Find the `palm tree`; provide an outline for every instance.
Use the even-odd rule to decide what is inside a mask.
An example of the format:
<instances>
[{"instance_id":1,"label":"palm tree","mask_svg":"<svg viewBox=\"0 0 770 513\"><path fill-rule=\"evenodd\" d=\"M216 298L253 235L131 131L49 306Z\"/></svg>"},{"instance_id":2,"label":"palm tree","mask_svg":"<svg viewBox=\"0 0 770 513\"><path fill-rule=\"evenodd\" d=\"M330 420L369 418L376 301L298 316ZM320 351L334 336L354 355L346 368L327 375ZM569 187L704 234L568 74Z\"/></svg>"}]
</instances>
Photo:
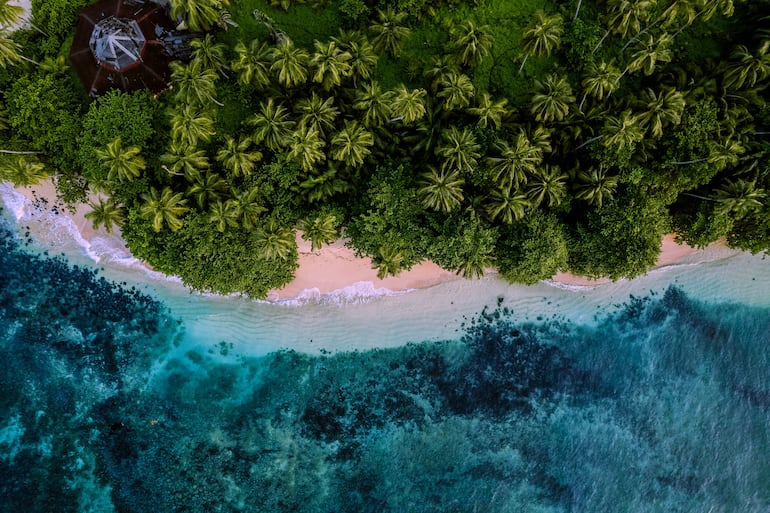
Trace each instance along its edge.
<instances>
[{"instance_id":1,"label":"palm tree","mask_svg":"<svg viewBox=\"0 0 770 513\"><path fill-rule=\"evenodd\" d=\"M632 56L631 60L621 75L621 78L627 72L633 73L641 69L647 77L654 72L658 63L665 63L670 61L672 57L672 51L668 48L672 40L669 35L664 33L657 40L650 34L645 34L645 40L638 43L636 52Z\"/></svg>"},{"instance_id":2,"label":"palm tree","mask_svg":"<svg viewBox=\"0 0 770 513\"><path fill-rule=\"evenodd\" d=\"M193 179L193 183L186 192L187 195L194 198L199 208L203 209L206 204L210 204L221 200L227 194L228 188L228 184L221 176L216 173L211 172L207 172L202 174L198 173Z\"/></svg>"},{"instance_id":3,"label":"palm tree","mask_svg":"<svg viewBox=\"0 0 770 513\"><path fill-rule=\"evenodd\" d=\"M313 81L322 85L323 89L328 91L333 87L338 86L342 83L343 79L349 76L351 72L351 68L350 63L352 56L349 52L341 50L334 41L325 42L315 41L315 52L310 60L310 65L315 69L313 77Z\"/></svg>"},{"instance_id":4,"label":"palm tree","mask_svg":"<svg viewBox=\"0 0 770 513\"><path fill-rule=\"evenodd\" d=\"M215 128L213 120L208 113L199 109L192 105L187 104L180 107L178 106L170 112L171 124L171 132L173 139L189 147L196 147L199 141L208 142L215 133Z\"/></svg>"},{"instance_id":5,"label":"palm tree","mask_svg":"<svg viewBox=\"0 0 770 513\"><path fill-rule=\"evenodd\" d=\"M223 232L229 227L234 228L238 228L239 224L238 219L238 214L236 208L229 200L224 202L219 199L210 205L209 214L209 222L215 224L218 231Z\"/></svg>"},{"instance_id":6,"label":"palm tree","mask_svg":"<svg viewBox=\"0 0 770 513\"><path fill-rule=\"evenodd\" d=\"M754 54L744 45L737 45L730 55L731 61L726 64L723 68L723 86L727 89L741 89L745 86L749 88L753 87L759 82L770 76L770 53L768 53L761 48Z\"/></svg>"},{"instance_id":7,"label":"palm tree","mask_svg":"<svg viewBox=\"0 0 770 513\"><path fill-rule=\"evenodd\" d=\"M526 213L526 209L530 207L531 203L527 195L512 187L504 187L502 188L493 190L489 198L489 203L487 208L487 212L491 220L493 221L499 217L504 224L512 224L514 220L522 219Z\"/></svg>"},{"instance_id":8,"label":"palm tree","mask_svg":"<svg viewBox=\"0 0 770 513\"><path fill-rule=\"evenodd\" d=\"M92 221L92 229L97 230L100 225L104 226L107 233L112 233L113 226L121 226L125 220L124 209L111 200L106 200L99 198L99 203L89 202L91 210L85 214L85 218Z\"/></svg>"},{"instance_id":9,"label":"palm tree","mask_svg":"<svg viewBox=\"0 0 770 513\"><path fill-rule=\"evenodd\" d=\"M591 53L595 53L611 32L618 34L625 38L628 33L638 33L641 28L641 24L648 19L656 2L653 0L608 0L608 13L605 17L605 21L609 27Z\"/></svg>"},{"instance_id":10,"label":"palm tree","mask_svg":"<svg viewBox=\"0 0 770 513\"><path fill-rule=\"evenodd\" d=\"M268 210L260 204L260 196L258 187L253 187L243 190L232 190L232 198L227 201L234 207L239 220L245 230L250 231L256 226L260 215Z\"/></svg>"},{"instance_id":11,"label":"palm tree","mask_svg":"<svg viewBox=\"0 0 770 513\"><path fill-rule=\"evenodd\" d=\"M294 126L294 122L290 118L288 110L280 103L276 104L272 98L269 98L267 102L261 102L259 112L247 120L247 123L255 127L255 131L253 135L253 139L256 144L260 144L264 143L268 149L275 151L288 144L290 134Z\"/></svg>"},{"instance_id":12,"label":"palm tree","mask_svg":"<svg viewBox=\"0 0 770 513\"><path fill-rule=\"evenodd\" d=\"M347 31L340 30L340 36L331 38L341 49L351 55L349 62L350 66L350 75L353 80L354 89L358 79L365 80L369 80L373 77L378 58L373 46L366 37L359 32L355 31Z\"/></svg>"},{"instance_id":13,"label":"palm tree","mask_svg":"<svg viewBox=\"0 0 770 513\"><path fill-rule=\"evenodd\" d=\"M721 170L728 166L736 166L740 160L740 155L745 153L746 149L740 142L728 137L723 143L713 142L710 145L710 154L705 157L684 161L673 161L669 164L678 165L688 165L707 161L712 164L716 164L717 169Z\"/></svg>"},{"instance_id":14,"label":"palm tree","mask_svg":"<svg viewBox=\"0 0 770 513\"><path fill-rule=\"evenodd\" d=\"M0 169L0 181L10 181L16 186L24 186L37 184L42 180L48 178L48 174L43 163L33 159L18 155L4 162Z\"/></svg>"},{"instance_id":15,"label":"palm tree","mask_svg":"<svg viewBox=\"0 0 770 513\"><path fill-rule=\"evenodd\" d=\"M421 178L418 184L417 194L424 208L434 210L445 213L451 212L459 207L463 200L463 191L462 187L465 182L461 176L459 171L455 170L442 169L438 172L434 167L429 167L429 170L421 174Z\"/></svg>"},{"instance_id":16,"label":"palm tree","mask_svg":"<svg viewBox=\"0 0 770 513\"><path fill-rule=\"evenodd\" d=\"M293 132L288 146L289 150L289 157L298 161L303 171L311 171L320 162L327 158L323 150L325 143L316 129L306 125L301 125L298 129Z\"/></svg>"},{"instance_id":17,"label":"palm tree","mask_svg":"<svg viewBox=\"0 0 770 513\"><path fill-rule=\"evenodd\" d=\"M206 107L208 102L212 102L220 106L224 105L216 100L214 96L216 88L215 83L217 76L216 72L212 69L203 67L200 61L194 60L186 65L176 61L172 62L169 66L172 72L171 77L171 87L176 90L175 98L178 103L190 104L202 107Z\"/></svg>"},{"instance_id":18,"label":"palm tree","mask_svg":"<svg viewBox=\"0 0 770 513\"><path fill-rule=\"evenodd\" d=\"M295 105L295 111L302 115L300 125L307 125L317 130L322 137L325 137L325 131L334 129L334 122L340 112L334 105L334 96L324 99L313 92L310 98L304 98L299 100Z\"/></svg>"},{"instance_id":19,"label":"palm tree","mask_svg":"<svg viewBox=\"0 0 770 513\"><path fill-rule=\"evenodd\" d=\"M563 201L567 194L567 174L562 172L558 166L546 165L537 168L528 183L528 197L531 202L533 208L537 207L547 198L549 207L558 206Z\"/></svg>"},{"instance_id":20,"label":"palm tree","mask_svg":"<svg viewBox=\"0 0 770 513\"><path fill-rule=\"evenodd\" d=\"M171 231L177 231L184 225L180 218L189 210L182 193L175 193L168 187L164 187L160 193L156 188L152 187L148 193L141 194L144 202L140 210L141 215L148 219L152 219L152 227L155 232L159 232L165 223Z\"/></svg>"},{"instance_id":21,"label":"palm tree","mask_svg":"<svg viewBox=\"0 0 770 513\"><path fill-rule=\"evenodd\" d=\"M523 70L524 66L530 54L538 56L549 56L553 50L560 45L563 29L563 18L559 15L547 16L544 11L540 10L535 13L536 21L534 25L525 31L522 40L524 48L525 54L524 58L519 69L520 74Z\"/></svg>"},{"instance_id":22,"label":"palm tree","mask_svg":"<svg viewBox=\"0 0 770 513\"><path fill-rule=\"evenodd\" d=\"M489 27L485 25L478 28L472 20L466 20L465 22L452 28L451 33L451 40L450 44L454 51L458 62L463 65L468 66L473 66L479 63L489 53L492 46L493 40L489 33Z\"/></svg>"},{"instance_id":23,"label":"palm tree","mask_svg":"<svg viewBox=\"0 0 770 513\"><path fill-rule=\"evenodd\" d=\"M311 251L315 251L321 248L323 243L330 244L336 240L339 236L339 232L337 228L337 219L335 215L326 213L328 214L319 215L312 219L304 219L300 221L299 228L302 232L302 239L311 242Z\"/></svg>"},{"instance_id":24,"label":"palm tree","mask_svg":"<svg viewBox=\"0 0 770 513\"><path fill-rule=\"evenodd\" d=\"M582 171L577 175L581 183L577 189L576 198L585 200L590 204L595 204L601 208L604 201L611 198L617 186L618 180L616 176L608 176L605 168L601 167L598 169L592 168L587 172Z\"/></svg>"},{"instance_id":25,"label":"palm tree","mask_svg":"<svg viewBox=\"0 0 770 513\"><path fill-rule=\"evenodd\" d=\"M326 200L338 194L347 192L352 189L350 184L339 172L334 162L329 162L325 171L312 170L308 175L298 186L299 190L305 195L306 199L309 203L314 203Z\"/></svg>"},{"instance_id":26,"label":"palm tree","mask_svg":"<svg viewBox=\"0 0 770 513\"><path fill-rule=\"evenodd\" d=\"M291 40L286 36L271 50L272 63L270 69L273 73L277 73L278 82L285 87L289 88L297 86L305 83L307 79L309 55L304 49L296 48Z\"/></svg>"},{"instance_id":27,"label":"palm tree","mask_svg":"<svg viewBox=\"0 0 770 513\"><path fill-rule=\"evenodd\" d=\"M444 99L444 106L445 110L450 111L454 109L467 107L474 95L475 89L469 77L464 74L450 74L442 80L437 97Z\"/></svg>"},{"instance_id":28,"label":"palm tree","mask_svg":"<svg viewBox=\"0 0 770 513\"><path fill-rule=\"evenodd\" d=\"M226 136L223 147L220 148L216 156L216 160L222 164L233 176L248 175L254 170L256 163L264 157L260 151L248 151L253 139L241 136L239 142L230 136Z\"/></svg>"},{"instance_id":29,"label":"palm tree","mask_svg":"<svg viewBox=\"0 0 770 513\"><path fill-rule=\"evenodd\" d=\"M404 257L402 252L390 246L380 246L375 254L372 258L372 267L377 270L377 277L380 279L384 279L389 275L395 276L403 270L404 266L403 262Z\"/></svg>"},{"instance_id":30,"label":"palm tree","mask_svg":"<svg viewBox=\"0 0 770 513\"><path fill-rule=\"evenodd\" d=\"M184 175L188 180L193 181L204 171L208 169L210 165L205 152L194 147L190 147L179 141L172 141L167 153L161 155L160 160L165 164L163 167L168 173L176 175Z\"/></svg>"},{"instance_id":31,"label":"palm tree","mask_svg":"<svg viewBox=\"0 0 770 513\"><path fill-rule=\"evenodd\" d=\"M734 212L736 219L740 219L753 212L762 208L766 194L766 190L756 188L756 183L741 179L733 181L729 180L721 187L715 191L716 201L720 202L720 207L727 212Z\"/></svg>"},{"instance_id":32,"label":"palm tree","mask_svg":"<svg viewBox=\"0 0 770 513\"><path fill-rule=\"evenodd\" d=\"M517 187L527 181L527 175L533 173L542 160L542 150L531 142L524 131L520 130L517 136L513 147L504 141L498 142L497 147L500 153L500 157L490 157L486 159L491 171L494 175L496 182L503 188Z\"/></svg>"},{"instance_id":33,"label":"palm tree","mask_svg":"<svg viewBox=\"0 0 770 513\"><path fill-rule=\"evenodd\" d=\"M356 167L361 165L366 157L371 153L370 147L374 145L374 139L372 133L368 131L356 121L347 121L344 128L331 139L331 157L336 160L345 162L349 167Z\"/></svg>"},{"instance_id":34,"label":"palm tree","mask_svg":"<svg viewBox=\"0 0 770 513\"><path fill-rule=\"evenodd\" d=\"M107 144L106 149L96 149L95 152L97 158L102 165L108 172L107 180L112 181L129 181L140 176L141 172L146 168L146 163L144 159L140 154L141 150L138 146L130 146L126 148L122 148L120 136Z\"/></svg>"},{"instance_id":35,"label":"palm tree","mask_svg":"<svg viewBox=\"0 0 770 513\"><path fill-rule=\"evenodd\" d=\"M256 39L251 41L248 47L241 42L237 43L234 49L236 54L236 59L231 64L231 69L238 74L238 83L242 85L246 85L250 84L258 89L262 89L270 84L270 68L272 64L271 51L269 46L265 43L261 43Z\"/></svg>"},{"instance_id":36,"label":"palm tree","mask_svg":"<svg viewBox=\"0 0 770 513\"><path fill-rule=\"evenodd\" d=\"M680 18L684 18L685 22L681 25L684 27L691 25L695 20L697 16L696 4L697 0L674 0L661 14L658 19L662 22L662 27L667 28L676 23Z\"/></svg>"},{"instance_id":37,"label":"palm tree","mask_svg":"<svg viewBox=\"0 0 770 513\"><path fill-rule=\"evenodd\" d=\"M477 160L480 156L481 145L477 141L472 131L466 127L461 130L453 126L442 131L442 143L435 150L438 156L443 157L442 170L454 170L463 173L472 174L477 166Z\"/></svg>"},{"instance_id":38,"label":"palm tree","mask_svg":"<svg viewBox=\"0 0 770 513\"><path fill-rule=\"evenodd\" d=\"M38 65L39 63L20 54L22 46L12 39L3 36L3 32L0 32L0 68L5 68L10 65L14 65L21 61L23 61Z\"/></svg>"},{"instance_id":39,"label":"palm tree","mask_svg":"<svg viewBox=\"0 0 770 513\"><path fill-rule=\"evenodd\" d=\"M575 102L575 98L572 94L572 89L566 78L553 74L548 74L543 81L536 80L535 84L537 92L533 97L531 103L530 112L535 115L536 121L541 122L561 121L569 114L570 104Z\"/></svg>"},{"instance_id":40,"label":"palm tree","mask_svg":"<svg viewBox=\"0 0 770 513\"><path fill-rule=\"evenodd\" d=\"M454 59L451 55L446 54L438 56L434 56L431 58L430 65L423 71L423 75L427 78L431 80L430 90L435 93L440 85L451 75L458 75L462 72Z\"/></svg>"},{"instance_id":41,"label":"palm tree","mask_svg":"<svg viewBox=\"0 0 770 513\"><path fill-rule=\"evenodd\" d=\"M0 30L9 31L13 30L21 21L26 11L22 6L18 5L10 4L8 0L0 0Z\"/></svg>"},{"instance_id":42,"label":"palm tree","mask_svg":"<svg viewBox=\"0 0 770 513\"><path fill-rule=\"evenodd\" d=\"M353 104L353 108L362 112L362 121L365 126L370 127L378 127L383 125L391 118L391 106L393 94L389 92L383 92L378 82L373 81L369 83L364 83L361 87L356 89L356 96Z\"/></svg>"},{"instance_id":43,"label":"palm tree","mask_svg":"<svg viewBox=\"0 0 770 513\"><path fill-rule=\"evenodd\" d=\"M633 115L630 109L627 109L618 116L607 116L604 128L602 132L603 144L609 147L616 148L620 151L644 139L644 133L639 118Z\"/></svg>"},{"instance_id":44,"label":"palm tree","mask_svg":"<svg viewBox=\"0 0 770 513\"><path fill-rule=\"evenodd\" d=\"M484 92L478 100L476 107L470 107L465 110L470 114L478 117L477 126L483 128L499 129L502 125L503 118L507 117L510 112L508 105L508 100L504 98L497 101L493 101L488 93Z\"/></svg>"},{"instance_id":45,"label":"palm tree","mask_svg":"<svg viewBox=\"0 0 770 513\"><path fill-rule=\"evenodd\" d=\"M592 62L588 64L586 76L582 79L582 85L584 89L584 94L579 105L579 111L582 111L583 106L587 96L589 95L599 100L603 100L608 97L618 88L620 75L620 70L610 63L603 61L598 64Z\"/></svg>"},{"instance_id":46,"label":"palm tree","mask_svg":"<svg viewBox=\"0 0 770 513\"><path fill-rule=\"evenodd\" d=\"M210 30L219 18L219 11L230 3L226 0L171 0L171 15L172 19L182 16L186 27L193 32L204 32Z\"/></svg>"},{"instance_id":47,"label":"palm tree","mask_svg":"<svg viewBox=\"0 0 770 513\"><path fill-rule=\"evenodd\" d=\"M216 43L212 34L208 33L203 38L193 39L190 43L192 50L192 60L198 62L203 69L210 69L226 77L226 70L228 69L226 53L227 47L224 43Z\"/></svg>"},{"instance_id":48,"label":"palm tree","mask_svg":"<svg viewBox=\"0 0 770 513\"><path fill-rule=\"evenodd\" d=\"M369 26L369 30L374 36L371 42L376 49L390 53L392 55L397 56L400 52L404 41L410 36L411 30L403 24L407 17L407 13L396 13L391 7L384 11L378 9L378 21Z\"/></svg>"},{"instance_id":49,"label":"palm tree","mask_svg":"<svg viewBox=\"0 0 770 513\"><path fill-rule=\"evenodd\" d=\"M257 244L262 252L262 256L268 260L284 260L289 257L296 243L293 231L289 228L279 225L276 220L271 218L268 222L257 228L255 232L255 239Z\"/></svg>"},{"instance_id":50,"label":"palm tree","mask_svg":"<svg viewBox=\"0 0 770 513\"><path fill-rule=\"evenodd\" d=\"M402 120L405 124L409 124L423 117L426 111L425 104L425 99L428 93L423 89L417 89L409 90L405 85L401 84L395 91L391 104L391 110L392 114L398 116L390 121Z\"/></svg>"},{"instance_id":51,"label":"palm tree","mask_svg":"<svg viewBox=\"0 0 770 513\"><path fill-rule=\"evenodd\" d=\"M643 129L649 131L654 139L662 137L664 125L678 125L681 121L681 117L686 105L684 94L671 87L664 87L656 94L652 89L648 88L641 93L643 97L639 103L644 109L638 116L639 121Z\"/></svg>"}]
</instances>

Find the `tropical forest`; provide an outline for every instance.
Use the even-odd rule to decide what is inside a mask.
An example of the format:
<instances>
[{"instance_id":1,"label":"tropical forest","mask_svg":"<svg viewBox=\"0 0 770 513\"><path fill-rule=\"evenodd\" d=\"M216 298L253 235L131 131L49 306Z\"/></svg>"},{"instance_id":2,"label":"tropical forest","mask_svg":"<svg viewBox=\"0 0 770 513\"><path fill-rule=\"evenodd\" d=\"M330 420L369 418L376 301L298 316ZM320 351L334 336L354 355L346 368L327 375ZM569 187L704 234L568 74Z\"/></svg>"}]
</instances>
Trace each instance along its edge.
<instances>
[{"instance_id":1,"label":"tropical forest","mask_svg":"<svg viewBox=\"0 0 770 513\"><path fill-rule=\"evenodd\" d=\"M643 274L655 264L665 233L698 248L718 240L755 253L770 250L770 91L770 0L171 0L167 7L171 20L190 35L190 55L170 63L170 81L163 91L113 89L94 97L81 82L68 61L79 14L89 0L33 0L29 22L13 31L24 11L7 0L0 2L0 178L23 186L50 176L65 203L90 202L93 225L120 231L132 253L160 272L177 276L195 290L263 297L291 280L297 267L297 232L315 248L342 239L361 256L371 256L380 276L394 275L426 260L471 279L493 270L511 282L534 283L560 271L616 279Z\"/></svg>"}]
</instances>

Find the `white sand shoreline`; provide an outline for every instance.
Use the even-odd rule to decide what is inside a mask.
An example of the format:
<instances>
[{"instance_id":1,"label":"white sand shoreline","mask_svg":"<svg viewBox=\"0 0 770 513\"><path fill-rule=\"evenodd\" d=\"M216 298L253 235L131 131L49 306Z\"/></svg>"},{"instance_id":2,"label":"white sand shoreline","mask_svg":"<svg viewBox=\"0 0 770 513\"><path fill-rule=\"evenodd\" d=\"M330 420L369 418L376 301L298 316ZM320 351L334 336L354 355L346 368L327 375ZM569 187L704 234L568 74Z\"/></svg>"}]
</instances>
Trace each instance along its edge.
<instances>
[{"instance_id":1,"label":"white sand shoreline","mask_svg":"<svg viewBox=\"0 0 770 513\"><path fill-rule=\"evenodd\" d=\"M414 266L411 270L402 272L398 276L379 279L369 257L359 257L340 240L319 250L312 251L309 242L302 239L298 232L297 237L299 264L294 280L281 289L270 291L266 301L277 303L305 302L327 296L338 296L357 297L398 294L431 287L450 281L463 279L455 274L427 261ZM90 221L84 217L90 209L87 204L77 204L74 211L67 210L57 198L55 186L48 180L36 185L14 189L40 209L47 210L49 214L69 217L76 227L85 244L89 245L98 240L100 244L123 248L129 254L118 228L110 235L102 226L94 230ZM663 239L656 269L684 262L695 256L707 254L711 250L725 247L719 243L700 250L689 246L676 244L671 233ZM568 273L559 273L545 283L561 288L578 290L612 283L607 279L593 279ZM100 264L100 258L91 256Z\"/></svg>"}]
</instances>

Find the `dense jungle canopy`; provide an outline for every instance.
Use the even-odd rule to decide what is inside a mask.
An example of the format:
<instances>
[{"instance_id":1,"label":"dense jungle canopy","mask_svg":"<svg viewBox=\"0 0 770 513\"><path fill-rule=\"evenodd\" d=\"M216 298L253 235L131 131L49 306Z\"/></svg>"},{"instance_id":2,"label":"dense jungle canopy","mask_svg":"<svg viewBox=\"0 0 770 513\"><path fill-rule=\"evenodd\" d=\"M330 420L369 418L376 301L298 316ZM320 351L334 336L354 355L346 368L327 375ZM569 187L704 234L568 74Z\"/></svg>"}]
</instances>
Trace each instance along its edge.
<instances>
[{"instance_id":1,"label":"dense jungle canopy","mask_svg":"<svg viewBox=\"0 0 770 513\"><path fill-rule=\"evenodd\" d=\"M10 33L19 11L3 0L0 14L0 177L20 185L51 175L65 200L80 201L96 191L91 220L110 229L118 225L132 252L158 270L179 276L194 289L259 296L290 281L297 264L296 229L316 247L344 236L358 253L372 256L381 276L396 273L426 259L471 278L493 267L511 282L534 283L564 269L590 276L633 277L655 264L663 234L674 231L687 243L700 247L724 237L730 246L757 252L770 249L770 112L767 107L770 61L770 2L766 0L353 0L305 2L286 0L171 0L171 15L197 34L189 62L172 62L172 81L163 93L112 91L91 101L67 61L78 13L88 0L32 0L32 26Z\"/></svg>"}]
</instances>

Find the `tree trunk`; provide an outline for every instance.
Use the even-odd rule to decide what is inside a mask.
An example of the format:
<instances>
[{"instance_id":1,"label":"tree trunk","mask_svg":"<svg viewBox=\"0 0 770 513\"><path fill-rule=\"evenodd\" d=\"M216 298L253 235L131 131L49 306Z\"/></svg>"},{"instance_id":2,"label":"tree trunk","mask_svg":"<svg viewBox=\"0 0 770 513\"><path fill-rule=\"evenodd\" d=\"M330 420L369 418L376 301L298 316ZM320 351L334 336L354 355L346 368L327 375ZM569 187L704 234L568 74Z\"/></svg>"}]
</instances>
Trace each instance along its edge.
<instances>
[{"instance_id":1,"label":"tree trunk","mask_svg":"<svg viewBox=\"0 0 770 513\"><path fill-rule=\"evenodd\" d=\"M596 52L605 40L609 35L612 29L608 29L600 40L591 52L592 54Z\"/></svg>"},{"instance_id":2,"label":"tree trunk","mask_svg":"<svg viewBox=\"0 0 770 513\"><path fill-rule=\"evenodd\" d=\"M605 135L603 134L589 139L574 149L578 150L597 140L601 139Z\"/></svg>"},{"instance_id":3,"label":"tree trunk","mask_svg":"<svg viewBox=\"0 0 770 513\"><path fill-rule=\"evenodd\" d=\"M576 21L579 13L580 7L581 9L582 0L578 0L578 2L575 14L573 19L573 23Z\"/></svg>"},{"instance_id":4,"label":"tree trunk","mask_svg":"<svg viewBox=\"0 0 770 513\"><path fill-rule=\"evenodd\" d=\"M587 98L588 93L586 91L583 96L579 105L579 112L582 112L582 109L585 102Z\"/></svg>"},{"instance_id":5,"label":"tree trunk","mask_svg":"<svg viewBox=\"0 0 770 513\"><path fill-rule=\"evenodd\" d=\"M707 197L685 192L684 192L680 194L703 200L714 202L718 202L718 201L712 198Z\"/></svg>"},{"instance_id":6,"label":"tree trunk","mask_svg":"<svg viewBox=\"0 0 770 513\"><path fill-rule=\"evenodd\" d=\"M529 54L530 53L526 53L522 63L518 71L519 74L521 74L523 70L525 64L528 58Z\"/></svg>"},{"instance_id":7,"label":"tree trunk","mask_svg":"<svg viewBox=\"0 0 770 513\"><path fill-rule=\"evenodd\" d=\"M686 165L703 162L708 160L708 156L707 158L702 158L693 160L685 161L673 161L669 162L670 164L675 165Z\"/></svg>"},{"instance_id":8,"label":"tree trunk","mask_svg":"<svg viewBox=\"0 0 770 513\"><path fill-rule=\"evenodd\" d=\"M22 151L4 150L0 149L0 153L7 154L24 155L28 155L39 154L43 152L35 151Z\"/></svg>"}]
</instances>

